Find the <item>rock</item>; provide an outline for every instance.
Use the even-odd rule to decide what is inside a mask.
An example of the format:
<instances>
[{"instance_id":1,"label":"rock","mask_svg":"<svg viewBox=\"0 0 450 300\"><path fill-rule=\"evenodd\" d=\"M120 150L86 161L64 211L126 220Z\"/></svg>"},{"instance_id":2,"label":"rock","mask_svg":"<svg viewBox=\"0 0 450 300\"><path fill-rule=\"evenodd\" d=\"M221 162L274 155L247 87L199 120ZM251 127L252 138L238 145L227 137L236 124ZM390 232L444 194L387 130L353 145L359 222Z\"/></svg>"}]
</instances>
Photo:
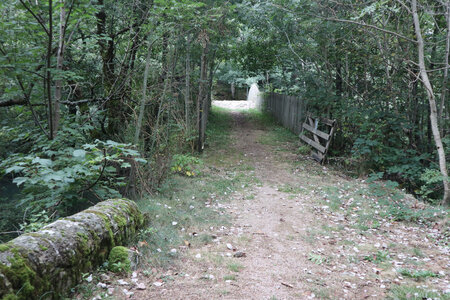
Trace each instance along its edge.
<instances>
[{"instance_id":1,"label":"rock","mask_svg":"<svg viewBox=\"0 0 450 300\"><path fill-rule=\"evenodd\" d=\"M128 291L127 289L123 289L122 292L128 297L132 296L133 294L134 296L134 292Z\"/></svg>"},{"instance_id":2,"label":"rock","mask_svg":"<svg viewBox=\"0 0 450 300\"><path fill-rule=\"evenodd\" d=\"M33 299L38 295L43 295L50 291L56 294L65 293L82 280L82 274L89 273L100 264L102 264L114 245L122 245L144 225L145 220L134 201L123 199L114 199L103 201L79 213L58 220L33 233L26 233L0 246L5 250L0 251L0 299L9 294L16 294L21 288L21 297L25 299ZM18 276L16 271L19 267L26 268L27 276ZM58 279L49 281L48 277ZM26 285L27 289L22 289Z\"/></svg>"},{"instance_id":3,"label":"rock","mask_svg":"<svg viewBox=\"0 0 450 300\"><path fill-rule=\"evenodd\" d=\"M157 281L152 284L157 287L161 287L163 284L163 282Z\"/></svg>"},{"instance_id":4,"label":"rock","mask_svg":"<svg viewBox=\"0 0 450 300\"><path fill-rule=\"evenodd\" d=\"M107 289L108 285L107 287L107 284L100 282L97 284L97 287L105 289Z\"/></svg>"},{"instance_id":5,"label":"rock","mask_svg":"<svg viewBox=\"0 0 450 300\"><path fill-rule=\"evenodd\" d=\"M108 288L107 290L107 294L111 296L112 295L114 294L114 288Z\"/></svg>"},{"instance_id":6,"label":"rock","mask_svg":"<svg viewBox=\"0 0 450 300\"><path fill-rule=\"evenodd\" d=\"M199 259L200 257L201 259L201 254L199 252L198 255L197 253L195 257Z\"/></svg>"},{"instance_id":7,"label":"rock","mask_svg":"<svg viewBox=\"0 0 450 300\"><path fill-rule=\"evenodd\" d=\"M96 296L91 299L93 300L100 300L103 298L99 295L96 295Z\"/></svg>"},{"instance_id":8,"label":"rock","mask_svg":"<svg viewBox=\"0 0 450 300\"><path fill-rule=\"evenodd\" d=\"M118 282L117 283L120 285L130 285L127 281L120 279L116 281Z\"/></svg>"},{"instance_id":9,"label":"rock","mask_svg":"<svg viewBox=\"0 0 450 300\"><path fill-rule=\"evenodd\" d=\"M227 243L226 246L229 250L233 250L234 249L232 245L233 244Z\"/></svg>"},{"instance_id":10,"label":"rock","mask_svg":"<svg viewBox=\"0 0 450 300\"><path fill-rule=\"evenodd\" d=\"M139 283L136 288L139 290L145 290L146 288L145 284L143 283Z\"/></svg>"},{"instance_id":11,"label":"rock","mask_svg":"<svg viewBox=\"0 0 450 300\"><path fill-rule=\"evenodd\" d=\"M93 281L93 277L91 273L85 280L89 283L91 283Z\"/></svg>"},{"instance_id":12,"label":"rock","mask_svg":"<svg viewBox=\"0 0 450 300\"><path fill-rule=\"evenodd\" d=\"M137 278L137 272L132 272L132 278Z\"/></svg>"},{"instance_id":13,"label":"rock","mask_svg":"<svg viewBox=\"0 0 450 300\"><path fill-rule=\"evenodd\" d=\"M101 281L106 282L110 282L110 276L109 276L106 274L102 273L101 275L100 273L100 277Z\"/></svg>"},{"instance_id":14,"label":"rock","mask_svg":"<svg viewBox=\"0 0 450 300\"><path fill-rule=\"evenodd\" d=\"M242 257L246 257L246 253L244 252L239 251L237 252L232 256L239 258Z\"/></svg>"}]
</instances>

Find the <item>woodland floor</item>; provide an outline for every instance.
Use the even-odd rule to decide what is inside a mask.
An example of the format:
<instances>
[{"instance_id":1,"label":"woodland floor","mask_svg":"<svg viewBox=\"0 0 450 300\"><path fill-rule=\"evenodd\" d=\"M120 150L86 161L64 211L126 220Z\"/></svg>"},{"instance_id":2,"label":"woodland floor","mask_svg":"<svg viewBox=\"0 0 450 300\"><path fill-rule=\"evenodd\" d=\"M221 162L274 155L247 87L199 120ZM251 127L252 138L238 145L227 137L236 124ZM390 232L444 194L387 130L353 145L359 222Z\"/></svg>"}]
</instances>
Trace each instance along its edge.
<instances>
[{"instance_id":1,"label":"woodland floor","mask_svg":"<svg viewBox=\"0 0 450 300\"><path fill-rule=\"evenodd\" d=\"M150 271L142 264L133 274L105 279L110 291L100 289L92 296L120 299L369 299L450 299L450 259L448 241L448 215L444 212L430 210L432 216L423 221L419 217L413 222L398 221L389 214L394 210L381 199L394 197L391 191L382 184L373 187L363 180L350 178L332 167L322 167L308 157L296 154L300 142L294 139L277 140L276 132L282 129L277 126L267 126L242 111L233 111L229 141L226 147L211 147L206 150L204 177L210 174L228 176L238 169L253 180L242 188L230 189L227 197L213 193L202 205L211 209L217 214L229 217L222 225L214 224L194 233L192 228L181 229L194 240L198 235L211 237L197 243L187 241L180 246L175 245L177 258L168 265L151 267ZM405 195L408 211L404 213L411 218L427 213L428 208ZM118 283L118 278L127 282ZM136 289L139 282L142 289Z\"/></svg>"}]
</instances>

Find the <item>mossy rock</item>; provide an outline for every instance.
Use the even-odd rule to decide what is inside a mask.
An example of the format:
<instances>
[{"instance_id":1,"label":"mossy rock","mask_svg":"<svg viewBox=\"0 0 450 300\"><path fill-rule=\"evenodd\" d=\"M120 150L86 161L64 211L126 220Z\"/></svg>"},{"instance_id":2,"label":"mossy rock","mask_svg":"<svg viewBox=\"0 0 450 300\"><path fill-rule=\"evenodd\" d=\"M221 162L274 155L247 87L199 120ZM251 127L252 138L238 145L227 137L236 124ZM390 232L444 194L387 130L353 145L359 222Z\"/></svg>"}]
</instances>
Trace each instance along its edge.
<instances>
[{"instance_id":1,"label":"mossy rock","mask_svg":"<svg viewBox=\"0 0 450 300\"><path fill-rule=\"evenodd\" d=\"M113 247L117 245L124 245L128 239L135 235L144 222L144 218L134 202L126 199L114 199L102 202L89 209L69 217L61 219L49 225L34 233L24 234L6 244L0 244L0 299L43 299L59 299L81 280L83 274L102 264L110 254L110 250L114 249L110 256L110 266L117 267L117 271L130 271L131 265L128 248L122 247Z\"/></svg>"},{"instance_id":2,"label":"mossy rock","mask_svg":"<svg viewBox=\"0 0 450 300\"><path fill-rule=\"evenodd\" d=\"M129 257L129 251L126 247L120 246L116 246L110 251L108 262L110 271L114 272L115 273L126 272L130 272L131 270L131 261Z\"/></svg>"}]
</instances>

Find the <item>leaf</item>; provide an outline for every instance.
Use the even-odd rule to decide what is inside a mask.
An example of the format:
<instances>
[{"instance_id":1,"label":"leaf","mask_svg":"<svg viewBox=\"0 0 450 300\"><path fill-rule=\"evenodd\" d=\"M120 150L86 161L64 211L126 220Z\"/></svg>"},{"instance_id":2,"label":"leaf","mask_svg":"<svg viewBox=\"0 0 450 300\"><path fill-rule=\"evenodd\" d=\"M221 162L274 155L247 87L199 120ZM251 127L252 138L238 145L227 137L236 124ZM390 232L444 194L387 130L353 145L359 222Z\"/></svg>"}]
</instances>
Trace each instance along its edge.
<instances>
[{"instance_id":1,"label":"leaf","mask_svg":"<svg viewBox=\"0 0 450 300\"><path fill-rule=\"evenodd\" d=\"M23 170L24 168L25 170L25 167L17 166L12 166L14 167L7 168L5 172L7 174L11 173L12 172L17 173Z\"/></svg>"},{"instance_id":2,"label":"leaf","mask_svg":"<svg viewBox=\"0 0 450 300\"><path fill-rule=\"evenodd\" d=\"M33 165L34 164L37 164L35 163L42 165L40 166L50 167L52 165L52 161L49 159L42 159L39 157L37 157L32 160Z\"/></svg>"},{"instance_id":3,"label":"leaf","mask_svg":"<svg viewBox=\"0 0 450 300\"><path fill-rule=\"evenodd\" d=\"M81 149L78 149L73 151L73 156L79 158L84 158L86 155L86 151Z\"/></svg>"},{"instance_id":4,"label":"leaf","mask_svg":"<svg viewBox=\"0 0 450 300\"><path fill-rule=\"evenodd\" d=\"M131 164L127 162L126 162L122 164L121 167L122 168L130 168L131 166Z\"/></svg>"},{"instance_id":5,"label":"leaf","mask_svg":"<svg viewBox=\"0 0 450 300\"><path fill-rule=\"evenodd\" d=\"M19 186L23 183L27 181L29 179L26 177L16 177L18 178L14 178L13 183L17 184L17 186Z\"/></svg>"}]
</instances>

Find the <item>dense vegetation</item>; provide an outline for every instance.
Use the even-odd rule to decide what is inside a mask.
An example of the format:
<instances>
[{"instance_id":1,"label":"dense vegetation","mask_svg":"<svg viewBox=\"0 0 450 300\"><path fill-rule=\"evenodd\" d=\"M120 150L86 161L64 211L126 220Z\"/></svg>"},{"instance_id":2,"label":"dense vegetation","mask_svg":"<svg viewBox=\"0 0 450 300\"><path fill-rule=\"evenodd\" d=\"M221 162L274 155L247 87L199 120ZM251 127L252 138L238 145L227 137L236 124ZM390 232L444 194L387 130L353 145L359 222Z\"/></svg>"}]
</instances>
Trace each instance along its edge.
<instances>
[{"instance_id":1,"label":"dense vegetation","mask_svg":"<svg viewBox=\"0 0 450 300\"><path fill-rule=\"evenodd\" d=\"M333 146L331 160L362 175L394 180L419 197L432 201L450 201L446 161L449 154L448 63L450 29L449 4L444 1L330 1L214 1L210 0L90 1L20 1L0 2L0 78L0 176L1 229L14 234L30 230L54 218L72 213L99 201L118 195L134 198L156 191L169 172L177 172L195 159L190 155L196 150L201 151L205 145L206 120L215 82L229 83L231 91L258 81L266 90L301 96L308 101L310 109L316 114L338 119L339 127Z\"/></svg>"}]
</instances>

